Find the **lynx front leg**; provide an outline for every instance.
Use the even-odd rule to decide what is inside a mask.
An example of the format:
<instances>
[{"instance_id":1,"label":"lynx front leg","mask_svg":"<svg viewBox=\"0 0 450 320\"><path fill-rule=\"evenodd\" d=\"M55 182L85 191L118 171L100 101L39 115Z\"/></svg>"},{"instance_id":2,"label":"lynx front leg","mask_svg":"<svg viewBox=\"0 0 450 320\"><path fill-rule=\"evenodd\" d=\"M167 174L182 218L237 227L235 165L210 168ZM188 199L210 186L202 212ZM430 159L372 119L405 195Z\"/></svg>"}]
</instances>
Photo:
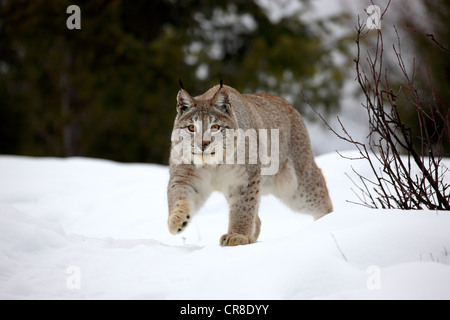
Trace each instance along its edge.
<instances>
[{"instance_id":1,"label":"lynx front leg","mask_svg":"<svg viewBox=\"0 0 450 320\"><path fill-rule=\"evenodd\" d=\"M176 234L182 232L187 225L191 217L190 212L189 204L185 201L181 200L176 202L169 214L168 222L168 226L169 230L172 234Z\"/></svg>"},{"instance_id":2,"label":"lynx front leg","mask_svg":"<svg viewBox=\"0 0 450 320\"><path fill-rule=\"evenodd\" d=\"M198 210L204 202L208 194L203 194L200 190L199 183L197 177L194 173L192 167L179 165L175 168L171 168L171 176L168 187L168 200L169 210L168 225L169 231L173 234L178 234L184 230L192 219L193 214Z\"/></svg>"},{"instance_id":3,"label":"lynx front leg","mask_svg":"<svg viewBox=\"0 0 450 320\"><path fill-rule=\"evenodd\" d=\"M234 246L255 243L259 235L261 222L258 216L259 201L260 199L259 189L260 181L258 176L246 186L241 186L234 189L227 197L230 207L229 225L228 232L220 238L220 244L223 246Z\"/></svg>"}]
</instances>

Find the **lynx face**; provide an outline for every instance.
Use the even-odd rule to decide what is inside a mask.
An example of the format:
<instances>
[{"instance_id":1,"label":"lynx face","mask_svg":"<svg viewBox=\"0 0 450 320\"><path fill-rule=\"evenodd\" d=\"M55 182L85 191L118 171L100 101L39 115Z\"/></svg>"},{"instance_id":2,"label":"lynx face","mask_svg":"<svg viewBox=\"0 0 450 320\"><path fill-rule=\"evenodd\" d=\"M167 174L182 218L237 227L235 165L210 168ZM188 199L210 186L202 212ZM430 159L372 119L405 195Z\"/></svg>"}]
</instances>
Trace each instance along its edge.
<instances>
[{"instance_id":1,"label":"lynx face","mask_svg":"<svg viewBox=\"0 0 450 320\"><path fill-rule=\"evenodd\" d=\"M191 161L190 162L198 166L205 164L215 165L225 163L226 157L232 156L235 152L234 143L227 143L227 130L238 128L238 124L230 103L228 94L224 88L220 88L213 98L209 100L200 100L192 98L184 89L180 90L177 97L177 115L174 126L172 141L178 143L180 138L184 141L183 160L185 164L188 157Z\"/></svg>"}]
</instances>

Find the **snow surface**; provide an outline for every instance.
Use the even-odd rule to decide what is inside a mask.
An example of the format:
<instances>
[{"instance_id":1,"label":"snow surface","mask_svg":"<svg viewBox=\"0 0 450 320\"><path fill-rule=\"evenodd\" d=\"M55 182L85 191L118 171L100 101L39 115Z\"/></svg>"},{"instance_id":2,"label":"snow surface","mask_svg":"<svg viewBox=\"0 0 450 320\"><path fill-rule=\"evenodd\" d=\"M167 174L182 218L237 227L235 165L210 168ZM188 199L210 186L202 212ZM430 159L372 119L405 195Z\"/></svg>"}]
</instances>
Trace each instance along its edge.
<instances>
[{"instance_id":1,"label":"snow surface","mask_svg":"<svg viewBox=\"0 0 450 320\"><path fill-rule=\"evenodd\" d=\"M228 207L222 195L214 194L182 235L172 236L167 229L166 188L169 176L167 167L141 164L122 164L109 161L81 158L56 159L7 156L0 156L0 299L450 299L450 214L446 212L423 211L375 210L347 203L355 198L350 189L353 183L344 175L351 172L350 165L363 172L368 170L363 162L352 162L341 158L336 154L328 154L316 158L325 175L335 207L333 213L315 222L308 216L292 212L272 196L264 197L260 209L262 231L257 244L237 247L221 247L218 243L220 236L227 231Z\"/></svg>"}]
</instances>

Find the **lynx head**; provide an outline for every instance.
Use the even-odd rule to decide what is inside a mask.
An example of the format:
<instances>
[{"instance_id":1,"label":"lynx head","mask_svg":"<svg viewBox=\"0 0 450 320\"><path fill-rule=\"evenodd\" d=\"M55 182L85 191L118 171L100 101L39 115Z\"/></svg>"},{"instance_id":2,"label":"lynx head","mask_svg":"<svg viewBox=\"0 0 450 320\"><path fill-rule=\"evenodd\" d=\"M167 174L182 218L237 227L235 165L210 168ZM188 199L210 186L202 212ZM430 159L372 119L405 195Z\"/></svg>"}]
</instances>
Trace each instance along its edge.
<instances>
[{"instance_id":1,"label":"lynx head","mask_svg":"<svg viewBox=\"0 0 450 320\"><path fill-rule=\"evenodd\" d=\"M217 91L211 99L201 99L202 96L195 98L191 97L187 91L181 88L177 96L177 116L174 125L174 130L172 136L173 143L178 143L181 137L183 141L182 163L193 163L200 166L204 164L211 164L216 165L225 162L225 157L235 153L234 147L227 150L226 135L227 130L231 129L236 130L238 125L230 100L229 94L224 86L220 85ZM171 150L179 153L180 150Z\"/></svg>"}]
</instances>

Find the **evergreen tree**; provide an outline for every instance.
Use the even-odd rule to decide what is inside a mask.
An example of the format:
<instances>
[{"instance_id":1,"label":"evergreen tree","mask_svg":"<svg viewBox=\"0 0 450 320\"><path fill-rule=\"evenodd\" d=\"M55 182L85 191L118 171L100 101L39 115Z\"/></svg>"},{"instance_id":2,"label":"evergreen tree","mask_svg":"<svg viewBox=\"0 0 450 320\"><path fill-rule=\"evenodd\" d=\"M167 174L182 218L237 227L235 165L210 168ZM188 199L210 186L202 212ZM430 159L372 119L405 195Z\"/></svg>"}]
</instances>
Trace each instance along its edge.
<instances>
[{"instance_id":1,"label":"evergreen tree","mask_svg":"<svg viewBox=\"0 0 450 320\"><path fill-rule=\"evenodd\" d=\"M42 156L86 156L128 161L167 163L172 125L175 114L175 99L178 88L177 80L181 77L189 92L194 95L202 93L223 78L225 83L245 92L263 90L287 97L300 108L300 87L314 104L334 108L338 106L340 88L343 81L343 66L336 66L331 54L335 44L325 45L321 36L326 24L307 24L301 20L305 13L298 12L278 21L271 21L265 10L254 1L228 0L224 1L116 0L63 1L59 0L0 1L0 153ZM66 28L67 7L75 3L81 8L81 30ZM307 12L307 1L302 1L302 8Z\"/></svg>"},{"instance_id":2,"label":"evergreen tree","mask_svg":"<svg viewBox=\"0 0 450 320\"><path fill-rule=\"evenodd\" d=\"M448 22L450 18L450 3L443 1L431 1L423 0L422 4L425 11L424 15L427 19L419 20L410 12L405 12L401 18L402 26L406 31L402 33L407 36L400 40L404 43L412 44L413 51L409 54L414 57L414 75L414 80L418 89L417 93L409 92L405 94L413 100L414 95L420 98L420 105L428 115L431 115L430 106L447 112L446 121L444 113L440 112L443 117L439 116L428 118L423 129L431 137L431 141L437 144L438 137L435 133L446 127L442 141L443 150L433 150L437 153L442 152L444 156L450 156L450 121L449 117L450 85L450 37L450 28ZM404 106L400 110L405 122L412 126L413 134L418 137L415 148L420 149L421 124L417 121L417 106L406 101L401 101L400 106Z\"/></svg>"}]
</instances>

